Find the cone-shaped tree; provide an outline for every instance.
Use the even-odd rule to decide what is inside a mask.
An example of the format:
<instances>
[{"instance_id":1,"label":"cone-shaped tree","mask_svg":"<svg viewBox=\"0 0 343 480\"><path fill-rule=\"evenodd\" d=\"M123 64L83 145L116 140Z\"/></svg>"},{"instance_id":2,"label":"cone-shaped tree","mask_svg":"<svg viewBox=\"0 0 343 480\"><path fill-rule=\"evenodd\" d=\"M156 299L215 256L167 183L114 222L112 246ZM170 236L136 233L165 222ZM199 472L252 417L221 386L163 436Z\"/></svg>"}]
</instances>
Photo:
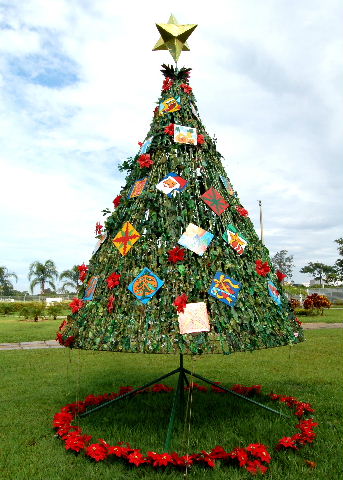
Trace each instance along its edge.
<instances>
[{"instance_id":1,"label":"cone-shaped tree","mask_svg":"<svg viewBox=\"0 0 343 480\"><path fill-rule=\"evenodd\" d=\"M175 69L164 65L162 71L165 77L161 93L145 143L136 156L124 162L120 170L127 170L126 183L115 202L116 208L105 222L106 236L99 239L100 246L93 254L83 286L80 290L79 299L72 302L73 312L58 334L61 343L78 348L113 351L163 353L229 353L297 343L303 339L303 332L282 289L281 276L273 271L268 251L258 238L251 221L228 180L214 140L209 137L199 117L195 98L188 81L190 69ZM187 296L187 303L204 304L209 315L210 331L180 334L178 308L174 304L175 299L183 295L177 306ZM210 233L204 234L196 226Z\"/></svg>"}]
</instances>

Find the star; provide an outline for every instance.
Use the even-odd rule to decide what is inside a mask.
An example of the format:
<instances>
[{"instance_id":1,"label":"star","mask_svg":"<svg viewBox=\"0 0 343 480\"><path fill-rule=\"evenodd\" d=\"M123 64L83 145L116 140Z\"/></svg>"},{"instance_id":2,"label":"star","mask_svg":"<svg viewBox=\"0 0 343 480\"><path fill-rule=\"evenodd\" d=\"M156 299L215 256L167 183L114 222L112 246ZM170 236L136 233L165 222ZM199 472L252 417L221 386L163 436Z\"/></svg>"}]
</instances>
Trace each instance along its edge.
<instances>
[{"instance_id":1,"label":"star","mask_svg":"<svg viewBox=\"0 0 343 480\"><path fill-rule=\"evenodd\" d=\"M159 50L168 50L176 63L182 51L190 51L186 41L191 34L197 26L196 24L179 25L174 15L171 15L167 24L155 24L158 30L161 35L161 37L157 42L152 51Z\"/></svg>"}]
</instances>

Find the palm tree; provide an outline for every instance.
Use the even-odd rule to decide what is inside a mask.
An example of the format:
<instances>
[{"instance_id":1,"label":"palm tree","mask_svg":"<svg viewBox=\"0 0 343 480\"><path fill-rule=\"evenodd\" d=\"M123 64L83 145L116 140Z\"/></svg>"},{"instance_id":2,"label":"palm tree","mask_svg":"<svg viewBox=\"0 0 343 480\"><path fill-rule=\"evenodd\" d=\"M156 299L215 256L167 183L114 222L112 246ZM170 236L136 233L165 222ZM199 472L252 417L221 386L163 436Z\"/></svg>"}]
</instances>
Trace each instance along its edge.
<instances>
[{"instance_id":1,"label":"palm tree","mask_svg":"<svg viewBox=\"0 0 343 480\"><path fill-rule=\"evenodd\" d=\"M37 261L34 262L30 265L29 270L28 279L31 280L30 287L32 293L35 286L39 285L41 289L41 294L44 294L46 283L53 289L51 290L56 290L53 280L58 278L58 273L55 265L52 260L47 260L44 264Z\"/></svg>"},{"instance_id":2,"label":"palm tree","mask_svg":"<svg viewBox=\"0 0 343 480\"><path fill-rule=\"evenodd\" d=\"M64 281L61 288L62 292L65 291L66 287L70 287L74 293L75 292L77 291L80 285L79 279L80 273L77 265L74 265L71 269L63 271L60 275L59 278L60 281L67 280L65 281Z\"/></svg>"},{"instance_id":3,"label":"palm tree","mask_svg":"<svg viewBox=\"0 0 343 480\"><path fill-rule=\"evenodd\" d=\"M8 271L7 267L3 266L0 266L0 290L1 294L6 295L10 295L12 290L13 292L13 287L12 282L8 279L12 277L13 277L17 282L18 278L16 274Z\"/></svg>"}]
</instances>

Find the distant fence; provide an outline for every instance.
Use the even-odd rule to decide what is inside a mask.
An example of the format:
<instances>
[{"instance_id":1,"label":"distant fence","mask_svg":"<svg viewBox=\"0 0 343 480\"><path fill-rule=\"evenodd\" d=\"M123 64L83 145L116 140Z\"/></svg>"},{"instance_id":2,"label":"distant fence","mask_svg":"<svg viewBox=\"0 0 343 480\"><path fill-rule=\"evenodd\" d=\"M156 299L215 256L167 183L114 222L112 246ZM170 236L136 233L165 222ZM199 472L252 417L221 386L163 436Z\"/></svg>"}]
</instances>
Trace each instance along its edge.
<instances>
[{"instance_id":1,"label":"distant fence","mask_svg":"<svg viewBox=\"0 0 343 480\"><path fill-rule=\"evenodd\" d=\"M332 303L340 301L343 301L343 288L308 288L306 294L292 294L287 292L286 294L288 298L294 298L298 300L299 300L302 304L308 294L309 295L316 293L320 295L325 295Z\"/></svg>"},{"instance_id":2,"label":"distant fence","mask_svg":"<svg viewBox=\"0 0 343 480\"><path fill-rule=\"evenodd\" d=\"M36 301L34 302L40 301L44 302L49 301L52 303L51 300L53 301L54 297L49 297L38 295L25 295L21 296L1 296L0 298L0 302L22 302L31 301L29 302ZM62 301L66 301L71 300L76 296L74 295L59 295L55 298L62 298Z\"/></svg>"}]
</instances>

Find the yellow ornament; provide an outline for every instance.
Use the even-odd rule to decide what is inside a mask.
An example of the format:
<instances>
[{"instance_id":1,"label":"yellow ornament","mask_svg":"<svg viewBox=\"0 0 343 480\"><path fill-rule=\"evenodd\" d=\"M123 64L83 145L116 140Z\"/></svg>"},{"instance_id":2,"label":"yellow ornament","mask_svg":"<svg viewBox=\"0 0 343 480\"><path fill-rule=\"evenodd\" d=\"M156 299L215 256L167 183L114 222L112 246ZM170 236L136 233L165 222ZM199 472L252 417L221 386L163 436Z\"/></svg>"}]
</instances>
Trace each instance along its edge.
<instances>
[{"instance_id":1,"label":"yellow ornament","mask_svg":"<svg viewBox=\"0 0 343 480\"><path fill-rule=\"evenodd\" d=\"M190 50L186 42L188 38L198 25L195 24L179 25L174 15L171 15L167 24L156 24L156 26L161 35L161 37L156 44L153 49L153 51L160 50L168 50L172 56L175 62L177 62L182 50L183 51L188 51Z\"/></svg>"}]
</instances>

